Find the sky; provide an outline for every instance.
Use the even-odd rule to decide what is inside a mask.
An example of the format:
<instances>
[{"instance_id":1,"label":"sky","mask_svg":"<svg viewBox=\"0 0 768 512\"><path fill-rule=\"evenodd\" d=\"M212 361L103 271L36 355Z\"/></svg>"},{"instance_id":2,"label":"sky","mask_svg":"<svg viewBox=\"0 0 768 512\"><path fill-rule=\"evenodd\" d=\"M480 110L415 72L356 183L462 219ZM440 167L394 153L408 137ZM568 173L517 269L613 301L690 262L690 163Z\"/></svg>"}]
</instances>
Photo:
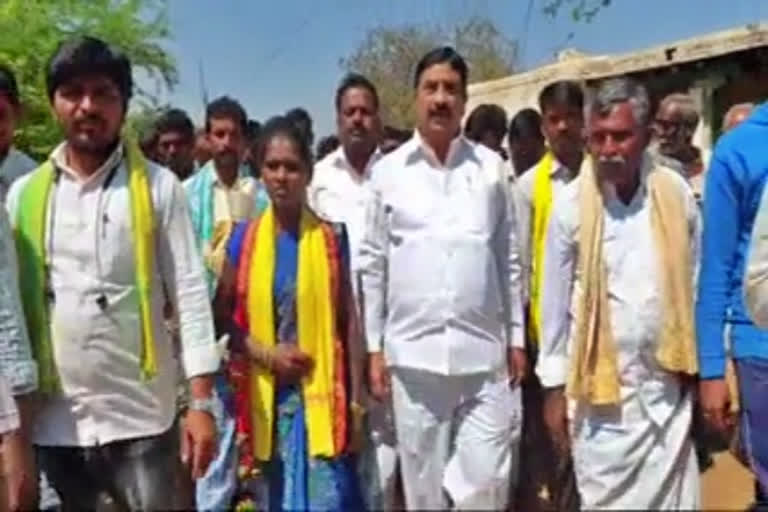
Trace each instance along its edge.
<instances>
[{"instance_id":1,"label":"sky","mask_svg":"<svg viewBox=\"0 0 768 512\"><path fill-rule=\"evenodd\" d=\"M550 62L558 51L569 48L592 54L622 53L716 31L768 20L768 0L615 0L590 23L574 22L566 9L554 20L542 12L543 0L534 0L528 24L525 17L529 0L168 0L172 38L164 45L176 57L180 76L179 84L170 92L156 88L160 99L188 111L198 124L202 121L202 99L199 68L202 68L210 98L225 94L239 99L252 119L263 120L297 106L305 107L314 118L316 137L333 133L335 121L333 98L336 86L344 73L339 64L340 59L352 53L364 38L368 30L381 26L433 23L451 26L474 15L488 16L503 34L521 45L519 68L528 69Z\"/></svg>"}]
</instances>

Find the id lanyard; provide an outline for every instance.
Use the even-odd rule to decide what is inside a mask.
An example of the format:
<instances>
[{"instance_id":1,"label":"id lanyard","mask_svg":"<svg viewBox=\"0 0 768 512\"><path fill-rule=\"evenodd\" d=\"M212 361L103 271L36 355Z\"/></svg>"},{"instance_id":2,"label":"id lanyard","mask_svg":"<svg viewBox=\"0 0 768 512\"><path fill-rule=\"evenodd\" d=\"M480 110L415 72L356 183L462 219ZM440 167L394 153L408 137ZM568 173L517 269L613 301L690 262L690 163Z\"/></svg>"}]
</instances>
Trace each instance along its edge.
<instances>
[{"instance_id":1,"label":"id lanyard","mask_svg":"<svg viewBox=\"0 0 768 512\"><path fill-rule=\"evenodd\" d=\"M109 219L106 213L106 207L111 196L109 189L122 163L122 158L116 164L111 167L99 191L96 210L96 222L94 228L94 256L96 264L97 277L101 291L97 297L96 302L101 310L105 311L109 304L105 291L105 284L101 261L101 239L106 237L106 230ZM48 224L48 235L47 260L45 264L45 293L50 303L54 303L56 298L51 279L51 272L54 253L54 245L59 183L63 171L56 165L51 194Z\"/></svg>"}]
</instances>

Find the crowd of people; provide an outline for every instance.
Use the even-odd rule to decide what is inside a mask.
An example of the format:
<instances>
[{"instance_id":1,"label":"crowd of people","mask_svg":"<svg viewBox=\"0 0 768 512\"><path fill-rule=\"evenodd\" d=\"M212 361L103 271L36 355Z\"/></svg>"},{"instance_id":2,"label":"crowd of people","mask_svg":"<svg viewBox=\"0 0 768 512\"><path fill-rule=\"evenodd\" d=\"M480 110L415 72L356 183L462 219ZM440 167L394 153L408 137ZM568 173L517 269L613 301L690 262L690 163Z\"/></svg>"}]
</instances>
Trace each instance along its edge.
<instances>
[{"instance_id":1,"label":"crowd of people","mask_svg":"<svg viewBox=\"0 0 768 512\"><path fill-rule=\"evenodd\" d=\"M480 105L465 118L470 65L451 47L436 48L420 58L414 74L416 124L411 132L384 126L376 85L360 74L344 76L333 99L338 131L314 143L312 118L300 107L261 123L250 119L240 102L225 95L208 103L202 130L181 109L164 110L140 138L122 132L133 87L131 63L121 52L97 38L79 37L60 43L45 72L48 97L64 138L40 165L12 146L23 99L11 68L0 67L0 255L0 417L4 504L11 510L170 510L443 510L700 509L701 429L723 440L739 433L735 452L755 473L755 507L768 506L768 408L761 396L768 380L768 194L762 191L768 172L768 106L736 105L724 117L723 136L711 155L692 143L700 114L692 97L676 91L654 107L645 86L629 77L611 78L586 91L577 81L557 81L542 88L537 109L523 108L510 119L499 105Z\"/></svg>"}]
</instances>

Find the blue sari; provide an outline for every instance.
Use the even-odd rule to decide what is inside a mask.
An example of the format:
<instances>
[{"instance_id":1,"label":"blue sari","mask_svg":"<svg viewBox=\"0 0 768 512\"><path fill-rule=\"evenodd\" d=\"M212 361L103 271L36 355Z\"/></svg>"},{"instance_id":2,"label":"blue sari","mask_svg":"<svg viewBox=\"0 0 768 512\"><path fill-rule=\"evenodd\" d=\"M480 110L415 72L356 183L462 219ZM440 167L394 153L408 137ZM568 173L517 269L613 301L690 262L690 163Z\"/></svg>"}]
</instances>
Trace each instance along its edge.
<instances>
[{"instance_id":1,"label":"blue sari","mask_svg":"<svg viewBox=\"0 0 768 512\"><path fill-rule=\"evenodd\" d=\"M241 482L241 491L248 495L266 497L269 503L263 508L273 511L303 510L344 511L359 511L365 509L358 482L355 456L345 454L331 459L309 457L304 407L300 389L297 385L282 385L276 390L275 452L272 459L262 466L262 479L246 479ZM276 261L273 287L277 338L282 343L295 343L297 332L295 296L298 261L298 240L295 234L281 232L276 239ZM245 224L237 226L232 235L228 252L230 261L237 263L246 229Z\"/></svg>"}]
</instances>

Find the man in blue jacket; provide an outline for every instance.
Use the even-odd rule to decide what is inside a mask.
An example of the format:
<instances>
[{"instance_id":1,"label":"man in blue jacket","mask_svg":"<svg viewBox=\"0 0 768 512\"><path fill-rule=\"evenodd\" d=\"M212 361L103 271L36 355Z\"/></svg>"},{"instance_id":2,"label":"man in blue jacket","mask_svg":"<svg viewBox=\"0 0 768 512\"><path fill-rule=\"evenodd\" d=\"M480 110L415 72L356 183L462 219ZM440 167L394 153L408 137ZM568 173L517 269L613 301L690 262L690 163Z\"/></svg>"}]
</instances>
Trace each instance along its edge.
<instances>
[{"instance_id":1,"label":"man in blue jacket","mask_svg":"<svg viewBox=\"0 0 768 512\"><path fill-rule=\"evenodd\" d=\"M731 352L737 368L742 415L741 422L742 434L752 467L764 496L768 488L768 399L768 332L759 330L747 314L743 297L742 283L754 220L768 173L768 152L765 148L768 140L768 103L757 108L747 120L722 137L716 147L706 181L703 208L703 225L702 256L696 312L700 374L700 394L704 415L712 426L722 433L733 423L728 414L730 399L725 379L726 350L724 340L724 326L730 324Z\"/></svg>"}]
</instances>

